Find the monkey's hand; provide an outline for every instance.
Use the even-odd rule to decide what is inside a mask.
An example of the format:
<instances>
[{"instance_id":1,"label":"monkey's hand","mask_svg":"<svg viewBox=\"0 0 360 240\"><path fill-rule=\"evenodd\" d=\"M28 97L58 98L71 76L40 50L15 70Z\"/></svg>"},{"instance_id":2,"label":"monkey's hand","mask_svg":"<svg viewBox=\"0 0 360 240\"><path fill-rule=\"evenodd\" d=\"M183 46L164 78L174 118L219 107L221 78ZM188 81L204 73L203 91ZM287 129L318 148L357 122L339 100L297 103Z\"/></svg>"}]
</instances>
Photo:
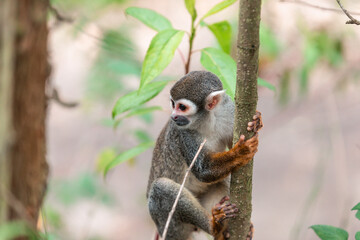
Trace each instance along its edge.
<instances>
[{"instance_id":1,"label":"monkey's hand","mask_svg":"<svg viewBox=\"0 0 360 240\"><path fill-rule=\"evenodd\" d=\"M258 132L263 126L262 118L260 112L256 111L256 113L253 117L253 121L249 122L248 125L247 129L248 131L252 131L256 134L253 137L245 141L245 136L241 135L239 140L236 144L231 150L235 155L235 162L238 167L246 165L254 156L257 151L258 143Z\"/></svg>"},{"instance_id":2,"label":"monkey's hand","mask_svg":"<svg viewBox=\"0 0 360 240\"><path fill-rule=\"evenodd\" d=\"M252 131L255 133L257 133L263 126L263 124L261 114L259 111L256 111L256 113L253 117L253 121L249 122L248 125L247 129L249 132Z\"/></svg>"},{"instance_id":3,"label":"monkey's hand","mask_svg":"<svg viewBox=\"0 0 360 240\"><path fill-rule=\"evenodd\" d=\"M227 203L225 202L229 200L229 196L224 196L220 201L220 202L215 205L212 209L211 225L212 229L212 233L216 240L217 239L228 239L230 236L228 232L227 233L226 228L223 221L226 219L235 217L237 212L238 212L238 209L235 204Z\"/></svg>"},{"instance_id":4,"label":"monkey's hand","mask_svg":"<svg viewBox=\"0 0 360 240\"><path fill-rule=\"evenodd\" d=\"M230 151L235 155L234 157L234 161L237 167L243 166L247 164L254 156L257 151L258 143L258 133L256 133L253 137L245 141L245 136L241 135L239 140L235 145Z\"/></svg>"}]
</instances>

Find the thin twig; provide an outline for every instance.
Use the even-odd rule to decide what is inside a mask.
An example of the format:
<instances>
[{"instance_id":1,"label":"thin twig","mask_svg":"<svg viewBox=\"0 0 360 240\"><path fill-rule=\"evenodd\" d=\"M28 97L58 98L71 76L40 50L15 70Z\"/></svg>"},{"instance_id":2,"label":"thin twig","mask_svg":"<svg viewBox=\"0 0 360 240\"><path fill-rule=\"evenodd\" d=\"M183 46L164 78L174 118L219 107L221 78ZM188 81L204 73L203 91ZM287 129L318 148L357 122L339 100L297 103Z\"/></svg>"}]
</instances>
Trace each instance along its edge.
<instances>
[{"instance_id":1,"label":"thin twig","mask_svg":"<svg viewBox=\"0 0 360 240\"><path fill-rule=\"evenodd\" d=\"M54 15L56 19L56 21L61 22L72 23L74 20L69 17L65 16L64 16L61 14L59 12L55 7L51 5L50 1L48 1L48 8Z\"/></svg>"},{"instance_id":2,"label":"thin twig","mask_svg":"<svg viewBox=\"0 0 360 240\"><path fill-rule=\"evenodd\" d=\"M180 49L178 47L177 50L178 51L182 61L184 65L186 65L186 61L184 55Z\"/></svg>"},{"instance_id":3,"label":"thin twig","mask_svg":"<svg viewBox=\"0 0 360 240\"><path fill-rule=\"evenodd\" d=\"M348 24L353 24L360 25L360 21L359 21L353 17L352 16L342 5L340 1L341 0L336 0L342 10L347 16L350 20L345 23Z\"/></svg>"},{"instance_id":4,"label":"thin twig","mask_svg":"<svg viewBox=\"0 0 360 240\"><path fill-rule=\"evenodd\" d=\"M199 154L203 147L206 142L206 139L204 139L199 148L190 165L185 174L183 181L181 185L178 193L172 208L169 214L161 239L164 240L166 239L166 237L170 222L174 213L178 202L182 191L184 187L186 181L188 177L188 175L194 164Z\"/></svg>"},{"instance_id":5,"label":"thin twig","mask_svg":"<svg viewBox=\"0 0 360 240\"><path fill-rule=\"evenodd\" d=\"M318 9L326 11L330 11L340 13L344 12L343 11L339 9L333 8L324 7L312 4L305 1L299 0L280 0L280 2L290 3L294 3L309 7ZM356 12L348 12L353 15L359 15L360 17L360 13Z\"/></svg>"},{"instance_id":6,"label":"thin twig","mask_svg":"<svg viewBox=\"0 0 360 240\"><path fill-rule=\"evenodd\" d=\"M48 98L52 100L53 100L57 103L63 107L68 108L72 108L78 106L78 103L76 102L67 102L60 98L58 91L56 88L54 88L52 93L50 97Z\"/></svg>"}]
</instances>

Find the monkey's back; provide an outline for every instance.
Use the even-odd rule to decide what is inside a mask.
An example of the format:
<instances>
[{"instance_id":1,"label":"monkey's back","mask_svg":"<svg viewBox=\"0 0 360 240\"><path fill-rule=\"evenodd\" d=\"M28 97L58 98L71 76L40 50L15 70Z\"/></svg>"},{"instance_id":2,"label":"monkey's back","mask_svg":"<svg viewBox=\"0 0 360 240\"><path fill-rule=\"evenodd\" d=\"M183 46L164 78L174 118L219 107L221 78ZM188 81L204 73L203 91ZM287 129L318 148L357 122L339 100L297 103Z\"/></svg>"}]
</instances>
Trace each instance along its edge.
<instances>
[{"instance_id":1,"label":"monkey's back","mask_svg":"<svg viewBox=\"0 0 360 240\"><path fill-rule=\"evenodd\" d=\"M147 195L153 181L161 177L165 177L173 180L180 184L184 176L184 168L186 163L183 159L180 149L179 134L176 128L172 128L172 131L170 131L171 127L169 125L173 123L169 120L162 130L157 140L154 148L151 166L149 179L147 189ZM173 144L166 144L170 142L171 140Z\"/></svg>"}]
</instances>

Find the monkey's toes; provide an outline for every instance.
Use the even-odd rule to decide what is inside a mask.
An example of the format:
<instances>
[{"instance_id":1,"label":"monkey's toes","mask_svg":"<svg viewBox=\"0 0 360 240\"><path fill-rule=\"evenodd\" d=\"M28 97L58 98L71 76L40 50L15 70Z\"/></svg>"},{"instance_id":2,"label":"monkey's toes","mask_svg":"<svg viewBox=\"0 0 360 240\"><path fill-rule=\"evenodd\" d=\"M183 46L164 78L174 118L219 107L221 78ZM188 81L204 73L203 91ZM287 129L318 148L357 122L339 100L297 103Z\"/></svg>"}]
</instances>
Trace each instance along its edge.
<instances>
[{"instance_id":1,"label":"monkey's toes","mask_svg":"<svg viewBox=\"0 0 360 240\"><path fill-rule=\"evenodd\" d=\"M247 130L249 131L258 132L263 126L263 124L261 114L260 112L256 111L256 113L253 117L253 121L249 122L248 125Z\"/></svg>"},{"instance_id":2,"label":"monkey's toes","mask_svg":"<svg viewBox=\"0 0 360 240\"><path fill-rule=\"evenodd\" d=\"M215 205L215 206L212 210L213 219L218 223L220 223L224 220L228 218L232 218L235 217L237 212L239 211L235 204L228 203L224 203L229 200L229 197L225 196L227 197L222 198L219 203Z\"/></svg>"}]
</instances>

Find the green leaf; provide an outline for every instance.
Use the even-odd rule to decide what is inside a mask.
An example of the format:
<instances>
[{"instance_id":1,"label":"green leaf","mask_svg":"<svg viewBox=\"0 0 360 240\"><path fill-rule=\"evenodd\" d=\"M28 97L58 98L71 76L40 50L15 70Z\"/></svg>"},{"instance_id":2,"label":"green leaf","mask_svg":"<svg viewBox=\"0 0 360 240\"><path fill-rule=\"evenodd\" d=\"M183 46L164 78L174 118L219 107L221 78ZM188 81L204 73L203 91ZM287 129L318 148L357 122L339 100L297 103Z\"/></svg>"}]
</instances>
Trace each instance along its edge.
<instances>
[{"instance_id":1,"label":"green leaf","mask_svg":"<svg viewBox=\"0 0 360 240\"><path fill-rule=\"evenodd\" d=\"M150 107L143 107L137 108L128 113L124 118L125 118L137 115L142 115L153 112L154 111L158 110L162 110L163 109L159 106L154 106Z\"/></svg>"},{"instance_id":2,"label":"green leaf","mask_svg":"<svg viewBox=\"0 0 360 240\"><path fill-rule=\"evenodd\" d=\"M228 7L236 2L238 0L226 0L224 1L219 3L209 10L201 19L202 20Z\"/></svg>"},{"instance_id":3,"label":"green leaf","mask_svg":"<svg viewBox=\"0 0 360 240\"><path fill-rule=\"evenodd\" d=\"M114 118L118 115L131 109L136 108L158 95L166 85L169 81L156 81L158 82L153 82L144 87L141 93L142 94L138 94L138 91L136 90L125 95L118 99L113 109L112 116Z\"/></svg>"},{"instance_id":4,"label":"green leaf","mask_svg":"<svg viewBox=\"0 0 360 240\"><path fill-rule=\"evenodd\" d=\"M231 39L232 32L230 23L227 21L223 21L208 25L208 27L214 35L219 43L224 52L230 54L231 46Z\"/></svg>"},{"instance_id":5,"label":"green leaf","mask_svg":"<svg viewBox=\"0 0 360 240\"><path fill-rule=\"evenodd\" d=\"M108 171L121 163L133 158L138 155L145 151L149 148L154 146L155 143L152 141L150 142L148 142L142 143L137 146L133 148L123 152L120 154L106 165L103 172L103 173L105 177Z\"/></svg>"},{"instance_id":6,"label":"green leaf","mask_svg":"<svg viewBox=\"0 0 360 240\"><path fill-rule=\"evenodd\" d=\"M185 0L185 5L192 18L192 22L194 22L197 16L197 13L195 7L195 0Z\"/></svg>"},{"instance_id":7,"label":"green leaf","mask_svg":"<svg viewBox=\"0 0 360 240\"><path fill-rule=\"evenodd\" d=\"M265 87L275 92L276 92L276 87L274 85L267 81L261 78L258 78L257 80L257 84L261 86Z\"/></svg>"},{"instance_id":8,"label":"green leaf","mask_svg":"<svg viewBox=\"0 0 360 240\"><path fill-rule=\"evenodd\" d=\"M335 227L327 225L314 225L310 227L315 231L315 232L320 239L325 240L347 240L348 238L348 232L340 228Z\"/></svg>"},{"instance_id":9,"label":"green leaf","mask_svg":"<svg viewBox=\"0 0 360 240\"><path fill-rule=\"evenodd\" d=\"M357 210L356 215L355 214L356 218L358 218L360 221L360 202L350 210Z\"/></svg>"},{"instance_id":10,"label":"green leaf","mask_svg":"<svg viewBox=\"0 0 360 240\"><path fill-rule=\"evenodd\" d=\"M24 221L12 221L4 224L0 225L0 239L8 240L23 236L29 236L34 234L32 231Z\"/></svg>"},{"instance_id":11,"label":"green leaf","mask_svg":"<svg viewBox=\"0 0 360 240\"><path fill-rule=\"evenodd\" d=\"M153 38L147 51L143 64L142 69L140 86L139 91L147 84L160 74L166 67L171 61L174 56L175 51L183 38L184 32L182 31L172 29L168 29L160 32Z\"/></svg>"},{"instance_id":12,"label":"green leaf","mask_svg":"<svg viewBox=\"0 0 360 240\"><path fill-rule=\"evenodd\" d=\"M163 30L169 29L173 29L170 21L166 18L160 14L152 10L144 8L132 7L130 7L125 10L125 13L132 16L136 18L142 22L149 27L159 32Z\"/></svg>"},{"instance_id":13,"label":"green leaf","mask_svg":"<svg viewBox=\"0 0 360 240\"><path fill-rule=\"evenodd\" d=\"M355 238L356 240L360 240L360 231L355 234Z\"/></svg>"},{"instance_id":14,"label":"green leaf","mask_svg":"<svg viewBox=\"0 0 360 240\"><path fill-rule=\"evenodd\" d=\"M236 63L229 55L222 51L214 48L205 48L201 50L201 57L200 61L204 68L218 76L222 82L227 94L234 100L235 89L236 83Z\"/></svg>"}]
</instances>

